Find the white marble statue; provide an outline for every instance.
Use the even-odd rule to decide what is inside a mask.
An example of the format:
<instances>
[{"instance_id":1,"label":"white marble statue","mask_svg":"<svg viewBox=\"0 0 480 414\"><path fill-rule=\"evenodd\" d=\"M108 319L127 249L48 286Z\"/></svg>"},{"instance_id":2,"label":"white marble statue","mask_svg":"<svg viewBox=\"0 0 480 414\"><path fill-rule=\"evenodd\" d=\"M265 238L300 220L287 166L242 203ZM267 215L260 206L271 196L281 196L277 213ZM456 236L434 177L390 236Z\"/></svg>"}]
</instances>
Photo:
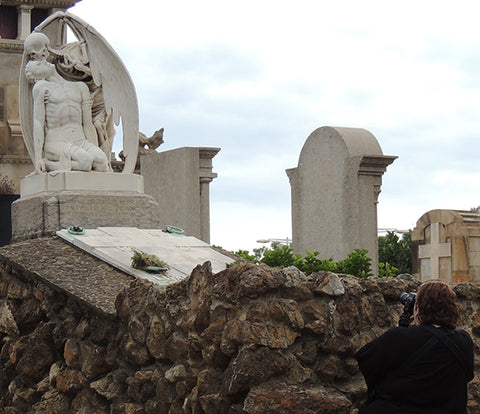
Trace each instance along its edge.
<instances>
[{"instance_id":1,"label":"white marble statue","mask_svg":"<svg viewBox=\"0 0 480 414\"><path fill-rule=\"evenodd\" d=\"M98 146L98 138L92 121L91 108L91 98L87 85L82 82L73 82L63 79L57 72L54 65L44 60L30 60L25 67L26 78L33 83L33 129L34 165L36 173L51 171L68 171L72 170L85 171L93 170L106 172L110 170L106 155Z\"/></svg>"},{"instance_id":2,"label":"white marble statue","mask_svg":"<svg viewBox=\"0 0 480 414\"><path fill-rule=\"evenodd\" d=\"M138 107L133 83L122 61L102 36L78 17L66 12L57 12L44 21L25 41L22 67L20 75L20 118L24 140L35 167L35 172L76 170L83 171L111 171L111 154L115 130L113 125L122 121L123 139L123 152L125 159L124 173L133 173L138 151ZM77 37L78 42L66 43L65 33L67 25Z\"/></svg>"}]
</instances>

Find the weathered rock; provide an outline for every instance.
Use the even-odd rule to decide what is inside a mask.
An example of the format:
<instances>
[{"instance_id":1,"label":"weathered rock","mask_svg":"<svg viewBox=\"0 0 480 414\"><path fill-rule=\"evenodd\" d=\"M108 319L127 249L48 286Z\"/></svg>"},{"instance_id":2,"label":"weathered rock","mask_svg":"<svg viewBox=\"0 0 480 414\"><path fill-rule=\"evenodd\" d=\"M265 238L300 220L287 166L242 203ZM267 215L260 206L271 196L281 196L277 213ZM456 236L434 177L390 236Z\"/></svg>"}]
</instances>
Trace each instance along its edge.
<instances>
[{"instance_id":1,"label":"weathered rock","mask_svg":"<svg viewBox=\"0 0 480 414\"><path fill-rule=\"evenodd\" d=\"M7 292L7 298L10 299L23 299L27 298L31 295L31 291L26 284L16 278L11 278L8 285Z\"/></svg>"},{"instance_id":2,"label":"weathered rock","mask_svg":"<svg viewBox=\"0 0 480 414\"><path fill-rule=\"evenodd\" d=\"M188 344L188 340L182 332L174 332L167 340L165 345L166 357L171 361L178 361L184 359L188 356L188 351L189 347Z\"/></svg>"},{"instance_id":3,"label":"weathered rock","mask_svg":"<svg viewBox=\"0 0 480 414\"><path fill-rule=\"evenodd\" d=\"M241 349L238 355L231 363L225 372L223 380L222 393L225 395L232 395L246 391L253 386L264 382L276 375L283 373L287 368L291 360L279 350L273 350L266 347L248 346Z\"/></svg>"},{"instance_id":4,"label":"weathered rock","mask_svg":"<svg viewBox=\"0 0 480 414\"><path fill-rule=\"evenodd\" d=\"M15 406L21 409L25 412L31 407L31 405L40 399L41 395L36 389L24 387L20 381L14 380L9 384L8 388L8 392L12 397L12 401Z\"/></svg>"},{"instance_id":5,"label":"weathered rock","mask_svg":"<svg viewBox=\"0 0 480 414\"><path fill-rule=\"evenodd\" d=\"M139 343L134 340L130 337L129 337L126 343L124 348L125 354L127 361L136 365L139 366L145 365L151 359L151 355L150 355L146 346Z\"/></svg>"},{"instance_id":6,"label":"weathered rock","mask_svg":"<svg viewBox=\"0 0 480 414\"><path fill-rule=\"evenodd\" d=\"M90 334L90 326L88 320L84 319L83 318L77 326L75 332L75 337L78 341L79 340L83 339L89 332Z\"/></svg>"},{"instance_id":7,"label":"weathered rock","mask_svg":"<svg viewBox=\"0 0 480 414\"><path fill-rule=\"evenodd\" d=\"M28 339L28 347L24 349L23 353L17 363L16 368L19 377L25 385L32 386L37 382L44 378L48 373L50 367L57 357L52 345L51 334L53 327L50 323L45 325L41 325Z\"/></svg>"},{"instance_id":8,"label":"weathered rock","mask_svg":"<svg viewBox=\"0 0 480 414\"><path fill-rule=\"evenodd\" d=\"M317 283L313 291L316 293L320 293L329 296L342 296L345 292L345 288L343 284L341 279L335 274L331 272L321 272L314 275L317 279Z\"/></svg>"},{"instance_id":9,"label":"weathered rock","mask_svg":"<svg viewBox=\"0 0 480 414\"><path fill-rule=\"evenodd\" d=\"M128 375L125 371L120 369L115 371L108 374L104 377L98 380L94 381L90 383L90 387L96 391L100 395L111 401L113 400L120 399L126 390L126 379Z\"/></svg>"},{"instance_id":10,"label":"weathered rock","mask_svg":"<svg viewBox=\"0 0 480 414\"><path fill-rule=\"evenodd\" d=\"M91 380L108 371L109 367L106 361L106 352L105 348L91 343L89 342L83 341L79 344L81 359L81 370L83 374L87 379Z\"/></svg>"},{"instance_id":11,"label":"weathered rock","mask_svg":"<svg viewBox=\"0 0 480 414\"><path fill-rule=\"evenodd\" d=\"M79 390L86 387L88 383L84 375L80 372L76 370L70 369L66 369L59 372L56 377L56 389L60 392L65 393Z\"/></svg>"},{"instance_id":12,"label":"weathered rock","mask_svg":"<svg viewBox=\"0 0 480 414\"><path fill-rule=\"evenodd\" d=\"M222 379L223 372L219 369L215 369L209 368L202 371L198 373L197 378L196 388L198 393L205 394L217 394L220 390Z\"/></svg>"},{"instance_id":13,"label":"weathered rock","mask_svg":"<svg viewBox=\"0 0 480 414\"><path fill-rule=\"evenodd\" d=\"M145 404L145 414L168 414L169 408L169 404L163 401L157 400L148 400Z\"/></svg>"},{"instance_id":14,"label":"weathered rock","mask_svg":"<svg viewBox=\"0 0 480 414\"><path fill-rule=\"evenodd\" d=\"M130 403L116 403L111 406L111 409L110 414L144 414L144 408L142 404Z\"/></svg>"},{"instance_id":15,"label":"weathered rock","mask_svg":"<svg viewBox=\"0 0 480 414\"><path fill-rule=\"evenodd\" d=\"M255 388L250 391L245 401L244 410L249 414L312 414L316 413L343 414L349 412L352 404L348 399L339 393L332 390L328 390L323 387L307 387L274 385Z\"/></svg>"},{"instance_id":16,"label":"weathered rock","mask_svg":"<svg viewBox=\"0 0 480 414\"><path fill-rule=\"evenodd\" d=\"M177 393L174 385L164 378L161 378L157 381L156 386L156 395L162 398L161 399L161 400L169 404L173 403L173 402L177 397Z\"/></svg>"},{"instance_id":17,"label":"weathered rock","mask_svg":"<svg viewBox=\"0 0 480 414\"><path fill-rule=\"evenodd\" d=\"M34 413L46 413L65 414L69 414L69 401L67 396L55 390L50 390L45 393L40 401L33 406Z\"/></svg>"},{"instance_id":18,"label":"weathered rock","mask_svg":"<svg viewBox=\"0 0 480 414\"><path fill-rule=\"evenodd\" d=\"M20 334L20 332L12 312L9 305L8 301L6 299L1 302L0 309L0 332L4 333L8 335L16 337Z\"/></svg>"},{"instance_id":19,"label":"weathered rock","mask_svg":"<svg viewBox=\"0 0 480 414\"><path fill-rule=\"evenodd\" d=\"M305 275L304 273L294 266L283 268L272 269L272 273L280 288L280 293L282 297L286 297L300 302L303 301L309 300L313 295L310 278Z\"/></svg>"},{"instance_id":20,"label":"weathered rock","mask_svg":"<svg viewBox=\"0 0 480 414\"><path fill-rule=\"evenodd\" d=\"M71 407L72 411L76 414L109 414L110 410L106 403L100 399L98 395L95 391L88 389L82 389L75 397L71 402Z\"/></svg>"},{"instance_id":21,"label":"weathered rock","mask_svg":"<svg viewBox=\"0 0 480 414\"><path fill-rule=\"evenodd\" d=\"M146 345L150 353L154 358L158 359L162 359L166 358L166 353L165 349L166 343L166 339L164 335L164 324L162 320L155 315L151 318L150 327L146 340Z\"/></svg>"},{"instance_id":22,"label":"weathered rock","mask_svg":"<svg viewBox=\"0 0 480 414\"><path fill-rule=\"evenodd\" d=\"M142 323L137 317L133 316L129 321L128 326L128 330L130 334L133 339L141 344L145 344L146 338L146 330Z\"/></svg>"},{"instance_id":23,"label":"weathered rock","mask_svg":"<svg viewBox=\"0 0 480 414\"><path fill-rule=\"evenodd\" d=\"M64 351L64 359L67 365L72 368L80 368L81 366L80 355L80 351L78 341L69 339L65 342Z\"/></svg>"},{"instance_id":24,"label":"weathered rock","mask_svg":"<svg viewBox=\"0 0 480 414\"><path fill-rule=\"evenodd\" d=\"M126 379L127 389L127 394L132 400L136 402L143 403L155 395L155 385L152 381L148 380L142 380L135 377L130 377Z\"/></svg>"},{"instance_id":25,"label":"weathered rock","mask_svg":"<svg viewBox=\"0 0 480 414\"><path fill-rule=\"evenodd\" d=\"M184 365L183 364L179 364L174 366L168 370L165 374L165 378L172 383L174 383L187 377L187 371Z\"/></svg>"},{"instance_id":26,"label":"weathered rock","mask_svg":"<svg viewBox=\"0 0 480 414\"><path fill-rule=\"evenodd\" d=\"M475 334L480 335L480 311L476 311L472 318L471 325L472 330Z\"/></svg>"},{"instance_id":27,"label":"weathered rock","mask_svg":"<svg viewBox=\"0 0 480 414\"><path fill-rule=\"evenodd\" d=\"M273 348L288 348L295 340L300 333L283 324L263 323L250 323L249 321L235 320L227 324L223 332L221 347L222 351L228 355L232 353L235 349L235 345L248 344L255 344L267 346Z\"/></svg>"},{"instance_id":28,"label":"weathered rock","mask_svg":"<svg viewBox=\"0 0 480 414\"><path fill-rule=\"evenodd\" d=\"M231 403L228 399L217 394L204 394L199 399L200 405L204 413L212 413L225 414L229 413L229 408Z\"/></svg>"}]
</instances>

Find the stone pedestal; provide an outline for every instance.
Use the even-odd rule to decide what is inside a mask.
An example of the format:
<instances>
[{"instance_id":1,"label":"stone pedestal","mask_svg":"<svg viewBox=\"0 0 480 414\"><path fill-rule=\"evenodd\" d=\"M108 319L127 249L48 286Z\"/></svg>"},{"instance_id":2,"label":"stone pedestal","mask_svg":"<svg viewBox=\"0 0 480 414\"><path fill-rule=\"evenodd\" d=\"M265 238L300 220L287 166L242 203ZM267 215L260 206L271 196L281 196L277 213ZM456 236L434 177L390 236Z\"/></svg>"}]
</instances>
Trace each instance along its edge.
<instances>
[{"instance_id":1,"label":"stone pedestal","mask_svg":"<svg viewBox=\"0 0 480 414\"><path fill-rule=\"evenodd\" d=\"M48 174L41 174L26 178L21 181L21 198L12 204L12 242L31 237L52 234L58 230L74 225L78 225L86 228L113 227L159 228L159 206L152 196L143 193L143 176L113 173L83 172L57 172Z\"/></svg>"},{"instance_id":2,"label":"stone pedestal","mask_svg":"<svg viewBox=\"0 0 480 414\"><path fill-rule=\"evenodd\" d=\"M373 274L377 274L378 251L377 232L377 206L383 172L397 157L383 155L380 145L374 136L367 130L351 128L323 127L314 131L308 138L303 147L299 158L298 167L287 170L287 174L290 180L292 199L292 247L295 253L305 255L307 251L319 251L321 257L325 259L331 258L336 261L342 260L355 249L367 249L371 262Z\"/></svg>"}]
</instances>

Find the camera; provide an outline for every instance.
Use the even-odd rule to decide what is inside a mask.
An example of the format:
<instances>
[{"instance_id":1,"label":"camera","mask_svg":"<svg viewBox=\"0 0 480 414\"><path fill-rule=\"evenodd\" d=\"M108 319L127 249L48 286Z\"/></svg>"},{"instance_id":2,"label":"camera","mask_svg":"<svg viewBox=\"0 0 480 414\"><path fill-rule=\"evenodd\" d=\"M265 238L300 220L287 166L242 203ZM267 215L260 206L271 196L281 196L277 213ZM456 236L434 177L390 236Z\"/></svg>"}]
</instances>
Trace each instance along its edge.
<instances>
[{"instance_id":1,"label":"camera","mask_svg":"<svg viewBox=\"0 0 480 414\"><path fill-rule=\"evenodd\" d=\"M416 297L416 293L412 292L402 292L399 296L400 303L401 302L404 306L404 312L406 312L410 314L413 314L414 306Z\"/></svg>"}]
</instances>

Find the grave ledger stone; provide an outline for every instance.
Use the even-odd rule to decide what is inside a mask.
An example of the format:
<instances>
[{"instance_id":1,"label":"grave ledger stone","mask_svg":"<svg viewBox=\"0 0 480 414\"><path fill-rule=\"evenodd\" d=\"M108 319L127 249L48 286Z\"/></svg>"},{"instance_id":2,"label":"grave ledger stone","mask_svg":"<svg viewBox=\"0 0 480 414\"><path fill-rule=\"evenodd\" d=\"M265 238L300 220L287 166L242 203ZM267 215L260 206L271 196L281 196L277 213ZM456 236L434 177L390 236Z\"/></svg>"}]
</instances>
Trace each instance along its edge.
<instances>
[{"instance_id":1,"label":"grave ledger stone","mask_svg":"<svg viewBox=\"0 0 480 414\"><path fill-rule=\"evenodd\" d=\"M372 260L372 270L376 274L378 265L377 206L383 175L387 167L398 157L384 155L376 138L366 129L330 127L326 126L317 129L308 137L302 149L297 167L286 171L291 183L292 215L292 247L295 253L305 255L307 251L319 251L322 258L331 258L336 261L342 260L355 249L367 249Z\"/></svg>"},{"instance_id":2,"label":"grave ledger stone","mask_svg":"<svg viewBox=\"0 0 480 414\"><path fill-rule=\"evenodd\" d=\"M423 282L432 279L438 279L448 282L459 283L469 281L480 281L480 215L474 212L459 210L442 210L438 209L427 212L417 221L416 226L412 234L412 266L414 275Z\"/></svg>"}]
</instances>

